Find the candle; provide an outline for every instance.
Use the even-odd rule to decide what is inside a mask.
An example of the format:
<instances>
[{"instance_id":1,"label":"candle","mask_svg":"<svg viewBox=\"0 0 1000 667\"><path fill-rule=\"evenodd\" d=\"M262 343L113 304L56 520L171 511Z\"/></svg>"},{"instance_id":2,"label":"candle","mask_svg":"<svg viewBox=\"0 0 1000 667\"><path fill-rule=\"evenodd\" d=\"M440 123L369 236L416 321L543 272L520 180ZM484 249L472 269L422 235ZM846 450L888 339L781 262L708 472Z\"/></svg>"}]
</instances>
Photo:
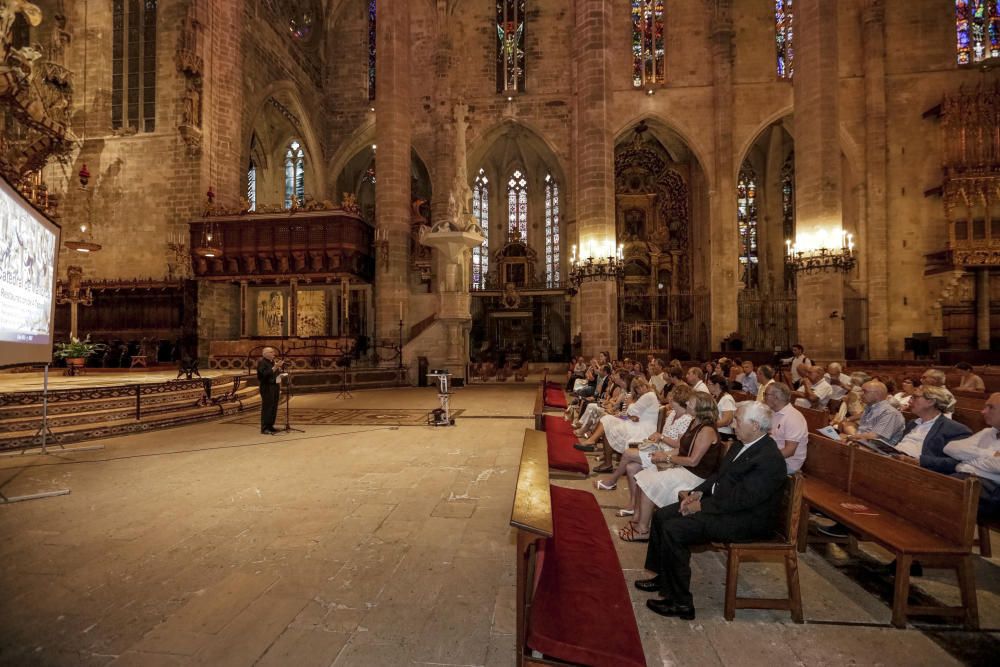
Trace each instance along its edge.
<instances>
[{"instance_id":1,"label":"candle","mask_svg":"<svg viewBox=\"0 0 1000 667\"><path fill-rule=\"evenodd\" d=\"M399 321L402 322L403 318L403 304L401 300L399 303Z\"/></svg>"}]
</instances>

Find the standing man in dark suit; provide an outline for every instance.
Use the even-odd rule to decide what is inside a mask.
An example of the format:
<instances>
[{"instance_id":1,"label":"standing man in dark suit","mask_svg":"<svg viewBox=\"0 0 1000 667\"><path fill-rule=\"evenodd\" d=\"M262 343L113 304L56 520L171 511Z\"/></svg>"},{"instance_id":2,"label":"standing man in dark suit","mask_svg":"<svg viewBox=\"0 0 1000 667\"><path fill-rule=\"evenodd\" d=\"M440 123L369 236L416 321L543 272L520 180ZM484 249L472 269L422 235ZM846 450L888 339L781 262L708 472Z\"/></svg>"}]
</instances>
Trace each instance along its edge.
<instances>
[{"instance_id":1,"label":"standing man in dark suit","mask_svg":"<svg viewBox=\"0 0 1000 667\"><path fill-rule=\"evenodd\" d=\"M768 537L775 526L783 489L787 478L785 460L769 433L773 411L762 403L746 402L737 411L733 422L738 442L731 447L718 472L707 479L693 491L680 493L681 502L661 508L654 514L645 567L656 574L654 578L634 582L638 589L647 592L661 592L662 599L647 600L647 607L658 614L690 620L696 618L690 588L690 545L712 542L743 542Z\"/></svg>"},{"instance_id":2,"label":"standing man in dark suit","mask_svg":"<svg viewBox=\"0 0 1000 667\"><path fill-rule=\"evenodd\" d=\"M272 347L265 347L262 352L262 356L257 365L257 375L261 399L261 434L274 434L278 432L274 427L276 418L280 392L280 388L278 384L278 377L282 374L283 362L275 362L276 350Z\"/></svg>"}]
</instances>

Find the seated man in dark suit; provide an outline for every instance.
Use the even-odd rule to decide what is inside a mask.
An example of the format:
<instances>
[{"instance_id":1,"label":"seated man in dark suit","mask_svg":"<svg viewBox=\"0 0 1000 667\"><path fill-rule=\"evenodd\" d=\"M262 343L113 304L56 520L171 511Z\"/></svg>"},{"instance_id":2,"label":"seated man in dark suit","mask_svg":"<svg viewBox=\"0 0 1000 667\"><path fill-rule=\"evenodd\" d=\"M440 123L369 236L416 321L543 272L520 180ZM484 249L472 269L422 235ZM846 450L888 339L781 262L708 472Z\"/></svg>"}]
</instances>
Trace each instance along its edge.
<instances>
[{"instance_id":1,"label":"seated man in dark suit","mask_svg":"<svg viewBox=\"0 0 1000 667\"><path fill-rule=\"evenodd\" d=\"M690 589L690 545L712 542L744 542L768 537L774 528L787 475L785 461L775 442L768 434L771 427L772 411L762 403L746 402L737 410L733 424L739 442L731 446L718 472L708 478L693 491L680 493L681 502L661 508L653 517L645 567L656 574L654 578L634 582L636 587L647 592L660 592L663 599L647 600L647 606L656 613L691 620L696 616Z\"/></svg>"},{"instance_id":2,"label":"seated man in dark suit","mask_svg":"<svg viewBox=\"0 0 1000 667\"><path fill-rule=\"evenodd\" d=\"M918 417L907 423L897 441L893 443L902 460L913 463L919 462L920 466L945 474L954 474L958 461L944 452L946 444L954 440L971 436L970 428L947 417L946 414L954 410L955 399L947 390L940 387L924 385L915 389L910 404L910 410Z\"/></svg>"}]
</instances>

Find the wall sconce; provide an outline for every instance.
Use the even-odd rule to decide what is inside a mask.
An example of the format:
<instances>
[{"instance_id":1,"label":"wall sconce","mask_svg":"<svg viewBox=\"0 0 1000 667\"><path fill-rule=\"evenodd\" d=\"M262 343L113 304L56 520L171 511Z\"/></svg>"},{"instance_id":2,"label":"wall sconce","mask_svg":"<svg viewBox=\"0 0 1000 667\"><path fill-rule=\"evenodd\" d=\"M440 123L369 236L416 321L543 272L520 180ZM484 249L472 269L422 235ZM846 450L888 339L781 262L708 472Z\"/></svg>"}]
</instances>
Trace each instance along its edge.
<instances>
[{"instance_id":1,"label":"wall sconce","mask_svg":"<svg viewBox=\"0 0 1000 667\"><path fill-rule=\"evenodd\" d=\"M786 240L786 264L796 272L809 273L828 271L838 271L846 273L852 270L856 264L854 235L840 229L833 228L828 230L821 229L811 233L807 232L798 234L796 241Z\"/></svg>"},{"instance_id":2,"label":"wall sconce","mask_svg":"<svg viewBox=\"0 0 1000 667\"><path fill-rule=\"evenodd\" d=\"M616 249L612 241L606 241L598 243L589 242L586 258L582 253L577 257L577 245L572 246L569 276L571 282L575 288L579 288L582 283L590 281L598 281L621 280L624 276L623 245L618 245Z\"/></svg>"}]
</instances>

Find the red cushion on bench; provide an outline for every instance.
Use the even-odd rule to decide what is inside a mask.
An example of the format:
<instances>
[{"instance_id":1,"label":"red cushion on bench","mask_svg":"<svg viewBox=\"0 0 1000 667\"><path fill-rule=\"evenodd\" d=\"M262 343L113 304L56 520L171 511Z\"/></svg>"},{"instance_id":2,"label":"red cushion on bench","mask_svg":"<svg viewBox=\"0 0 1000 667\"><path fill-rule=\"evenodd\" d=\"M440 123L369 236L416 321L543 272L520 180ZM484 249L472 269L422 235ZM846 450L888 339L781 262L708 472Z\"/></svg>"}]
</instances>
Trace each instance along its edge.
<instances>
[{"instance_id":1,"label":"red cushion on bench","mask_svg":"<svg viewBox=\"0 0 1000 667\"><path fill-rule=\"evenodd\" d=\"M632 606L620 564L603 515L594 496L590 492L551 486L553 537L546 540L544 566L539 577L528 624L527 645L549 657L582 665L632 665L644 667L646 662Z\"/></svg>"},{"instance_id":2,"label":"red cushion on bench","mask_svg":"<svg viewBox=\"0 0 1000 667\"><path fill-rule=\"evenodd\" d=\"M566 435L574 435L572 424L561 417L554 415L544 415L543 431Z\"/></svg>"},{"instance_id":3,"label":"red cushion on bench","mask_svg":"<svg viewBox=\"0 0 1000 667\"><path fill-rule=\"evenodd\" d=\"M573 447L579 440L574 434L554 431L546 431L546 437L549 468L561 471L581 474L586 477L590 475L590 468L585 454Z\"/></svg>"},{"instance_id":4,"label":"red cushion on bench","mask_svg":"<svg viewBox=\"0 0 1000 667\"><path fill-rule=\"evenodd\" d=\"M545 406L565 409L567 406L565 395L562 388L554 388L550 386L545 388L544 393L544 402Z\"/></svg>"}]
</instances>

